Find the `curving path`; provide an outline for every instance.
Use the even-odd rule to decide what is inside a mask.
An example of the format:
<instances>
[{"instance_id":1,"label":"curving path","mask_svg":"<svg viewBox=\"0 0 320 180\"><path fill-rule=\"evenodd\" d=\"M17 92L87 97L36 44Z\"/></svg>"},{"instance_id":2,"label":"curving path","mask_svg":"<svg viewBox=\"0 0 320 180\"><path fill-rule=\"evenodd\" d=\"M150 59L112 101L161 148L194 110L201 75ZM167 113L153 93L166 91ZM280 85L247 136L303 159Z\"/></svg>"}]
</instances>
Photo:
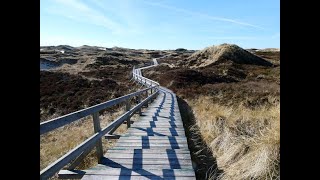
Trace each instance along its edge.
<instances>
[{"instance_id":1,"label":"curving path","mask_svg":"<svg viewBox=\"0 0 320 180\"><path fill-rule=\"evenodd\" d=\"M159 89L159 94L156 98L141 115L139 120L134 122L125 134L120 137L115 146L107 151L100 164L90 169L84 170L80 178L85 179L106 179L110 180L117 179L123 180L132 179L196 179L194 172L183 125L177 101L176 95L170 90L160 86ZM153 59L154 65L133 70L133 77L135 81L146 86L158 85L158 83L149 79L143 77L141 71L143 69L150 68L158 65L157 60Z\"/></svg>"}]
</instances>

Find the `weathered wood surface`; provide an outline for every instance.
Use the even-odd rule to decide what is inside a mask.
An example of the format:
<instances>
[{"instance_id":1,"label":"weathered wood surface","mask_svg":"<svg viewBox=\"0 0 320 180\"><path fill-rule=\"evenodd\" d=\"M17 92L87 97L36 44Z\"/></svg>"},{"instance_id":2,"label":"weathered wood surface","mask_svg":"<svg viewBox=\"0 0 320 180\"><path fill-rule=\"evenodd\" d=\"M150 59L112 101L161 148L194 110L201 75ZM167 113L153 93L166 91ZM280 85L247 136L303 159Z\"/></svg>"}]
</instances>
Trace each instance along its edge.
<instances>
[{"instance_id":1,"label":"weathered wood surface","mask_svg":"<svg viewBox=\"0 0 320 180\"><path fill-rule=\"evenodd\" d=\"M40 172L40 179L48 179L65 166L73 160L78 157L85 151L90 148L94 145L99 141L100 141L102 137L108 133L113 129L121 125L124 121L128 119L128 117L142 107L145 103L149 102L152 98L156 96L158 92L155 92L155 93L151 95L145 99L140 103L119 117L107 126L100 131L91 136L83 142L74 148L54 162L42 170Z\"/></svg>"},{"instance_id":2,"label":"weathered wood surface","mask_svg":"<svg viewBox=\"0 0 320 180\"><path fill-rule=\"evenodd\" d=\"M126 133L115 138L119 138L114 147L110 148L104 156L100 160L99 164L89 169L83 170L61 170L59 173L59 178L98 179L176 179L196 179L186 138L184 128L175 94L166 88L160 87L159 94L152 103L148 105L146 110L140 113L140 118L131 125ZM158 83L142 76L141 69L149 68L154 66L150 66L133 70L133 78L144 86L159 85ZM112 138L112 135L107 135L106 138ZM155 66L158 63L154 59Z\"/></svg>"},{"instance_id":3,"label":"weathered wood surface","mask_svg":"<svg viewBox=\"0 0 320 180\"><path fill-rule=\"evenodd\" d=\"M195 174L192 165L191 158L183 125L176 98L174 94L166 91L161 91L158 96L141 115L140 119L134 122L128 130L126 134L121 135L114 147L108 150L98 165L89 169L80 172L62 171L58 174L60 178L69 178L74 177L85 179L195 179Z\"/></svg>"},{"instance_id":4,"label":"weathered wood surface","mask_svg":"<svg viewBox=\"0 0 320 180\"><path fill-rule=\"evenodd\" d=\"M139 170L132 171L128 169L111 168L107 170L109 171L103 170L87 170L83 171L79 170L70 171L66 170L62 170L60 173L60 177L67 178L72 178L79 179L77 178L88 179L112 179L110 180L117 179L115 180L124 179L176 179L180 179L182 180L187 179L192 179L194 180L194 174L193 170L174 169L162 170L152 169L148 171L142 170L143 169Z\"/></svg>"}]
</instances>

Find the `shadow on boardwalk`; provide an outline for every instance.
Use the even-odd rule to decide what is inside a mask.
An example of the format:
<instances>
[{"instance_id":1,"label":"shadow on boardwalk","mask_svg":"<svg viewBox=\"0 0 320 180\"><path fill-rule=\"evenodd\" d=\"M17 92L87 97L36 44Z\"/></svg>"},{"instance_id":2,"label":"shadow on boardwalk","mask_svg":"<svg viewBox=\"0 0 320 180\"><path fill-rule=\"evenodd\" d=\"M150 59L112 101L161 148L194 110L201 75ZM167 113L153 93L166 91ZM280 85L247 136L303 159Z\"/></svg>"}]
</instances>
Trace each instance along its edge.
<instances>
[{"instance_id":1,"label":"shadow on boardwalk","mask_svg":"<svg viewBox=\"0 0 320 180\"><path fill-rule=\"evenodd\" d=\"M213 155L209 148L206 144L201 137L200 130L199 132L198 126L197 126L191 130L191 126L195 125L195 118L191 108L187 103L187 102L177 96L177 100L178 102L181 115L186 133L189 149L191 154L191 158L195 167L194 167L197 180L198 179L217 179L218 177L223 171L218 169L217 165L216 160L213 156Z\"/></svg>"}]
</instances>

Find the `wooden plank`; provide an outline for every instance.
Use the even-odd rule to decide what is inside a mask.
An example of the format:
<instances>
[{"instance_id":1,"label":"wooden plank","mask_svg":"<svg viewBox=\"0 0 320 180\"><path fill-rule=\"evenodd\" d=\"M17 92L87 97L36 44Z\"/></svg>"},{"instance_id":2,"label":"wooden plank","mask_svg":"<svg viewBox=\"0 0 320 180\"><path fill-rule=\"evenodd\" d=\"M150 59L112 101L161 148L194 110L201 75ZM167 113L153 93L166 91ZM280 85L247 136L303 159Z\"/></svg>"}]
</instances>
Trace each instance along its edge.
<instances>
[{"instance_id":1,"label":"wooden plank","mask_svg":"<svg viewBox=\"0 0 320 180\"><path fill-rule=\"evenodd\" d=\"M161 116L146 114L141 114L143 115L141 119L140 117L140 121L149 120L147 121L154 120L152 121L156 120L160 121L161 120L165 120L178 121L182 121L181 117L175 116L169 117Z\"/></svg>"},{"instance_id":2,"label":"wooden plank","mask_svg":"<svg viewBox=\"0 0 320 180\"><path fill-rule=\"evenodd\" d=\"M153 122L157 123L155 122L162 123L171 123L169 122L173 123L176 123L183 124L183 121L181 120L165 119L166 120L162 119L164 120L160 119L155 119L149 118L151 119L139 120L135 122L140 123L148 123Z\"/></svg>"},{"instance_id":3,"label":"wooden plank","mask_svg":"<svg viewBox=\"0 0 320 180\"><path fill-rule=\"evenodd\" d=\"M74 171L66 170L61 170L59 173L59 178L77 178L77 179L82 177L85 175L105 175L100 177L115 177L119 178L120 174L123 178L123 176L130 176L131 178L136 177L143 178L141 177L146 177L150 178L151 173L155 178L157 176L163 178L165 177L166 179L169 177L186 177L184 178L191 177L195 177L194 171L190 170L173 169L157 170L152 169L148 170L133 170L127 169L113 168L107 171L101 170L72 170Z\"/></svg>"},{"instance_id":4,"label":"wooden plank","mask_svg":"<svg viewBox=\"0 0 320 180\"><path fill-rule=\"evenodd\" d=\"M135 144L135 146L138 145L152 146L157 145L165 145L167 146L174 145L176 146L181 145L181 147L186 146L188 145L186 141L185 142L171 141L164 142L160 142L152 141L154 142L142 141L120 141L122 142L117 142L116 146L117 145L119 144L119 148L120 146L124 146L124 144Z\"/></svg>"},{"instance_id":5,"label":"wooden plank","mask_svg":"<svg viewBox=\"0 0 320 180\"><path fill-rule=\"evenodd\" d=\"M175 106L169 105L163 104L165 105L161 106L157 105L160 103L156 104L153 104L153 102L150 106L149 104L149 108L144 112L149 113L157 112L161 111L159 112L164 112L168 111L170 113L172 111L178 115L180 115L177 113L181 112L179 110L179 107L174 105Z\"/></svg>"},{"instance_id":6,"label":"wooden plank","mask_svg":"<svg viewBox=\"0 0 320 180\"><path fill-rule=\"evenodd\" d=\"M142 169L192 169L192 165L185 165L172 162L170 165L170 163L154 164L145 164L147 163L139 164L127 164L120 162L116 161L119 163L114 163L106 164L105 168L106 167L113 168L118 168L135 169L133 170ZM98 168L97 166L94 168ZM192 162L189 160L188 160L188 161ZM181 162L180 160L179 163Z\"/></svg>"},{"instance_id":7,"label":"wooden plank","mask_svg":"<svg viewBox=\"0 0 320 180\"><path fill-rule=\"evenodd\" d=\"M154 143L158 144L165 143L163 144L172 143L183 143L187 144L187 141L185 140L173 140L165 139L161 140L161 139L156 140L144 139L145 140L137 139L121 139L116 142L118 143L145 143Z\"/></svg>"},{"instance_id":8,"label":"wooden plank","mask_svg":"<svg viewBox=\"0 0 320 180\"><path fill-rule=\"evenodd\" d=\"M150 136L155 136L153 135L162 136L180 136L180 135L184 136L185 134L185 132L183 131L147 131L135 130L133 131L129 131L125 134L144 134Z\"/></svg>"},{"instance_id":9,"label":"wooden plank","mask_svg":"<svg viewBox=\"0 0 320 180\"><path fill-rule=\"evenodd\" d=\"M139 94L138 97L138 103L142 102L141 101L141 94ZM140 117L142 113L141 108L140 107L139 110L139 112L138 110Z\"/></svg>"},{"instance_id":10,"label":"wooden plank","mask_svg":"<svg viewBox=\"0 0 320 180\"><path fill-rule=\"evenodd\" d=\"M82 161L87 155L91 152L92 148L89 148L85 151L79 156L69 165L67 169L70 170L75 169Z\"/></svg>"},{"instance_id":11,"label":"wooden plank","mask_svg":"<svg viewBox=\"0 0 320 180\"><path fill-rule=\"evenodd\" d=\"M114 158L129 159L133 159L133 160L138 158L141 159L141 158L146 159L150 158L153 159L191 159L190 155L188 154L172 154L174 153L168 154L123 154L107 153L105 157L110 158Z\"/></svg>"},{"instance_id":12,"label":"wooden plank","mask_svg":"<svg viewBox=\"0 0 320 180\"><path fill-rule=\"evenodd\" d=\"M120 179L123 180L148 180L152 179L153 180L185 180L194 180L197 178L193 177L167 177L149 176L124 176ZM115 180L119 180L119 177L117 176L111 176L99 175L101 176L93 175L84 175L82 179L83 180Z\"/></svg>"},{"instance_id":13,"label":"wooden plank","mask_svg":"<svg viewBox=\"0 0 320 180\"><path fill-rule=\"evenodd\" d=\"M131 133L126 133L131 136L133 135L136 136L185 136L184 134L180 133L161 133L153 132L155 133L140 132L135 132Z\"/></svg>"},{"instance_id":14,"label":"wooden plank","mask_svg":"<svg viewBox=\"0 0 320 180\"><path fill-rule=\"evenodd\" d=\"M155 137L176 137L178 138L174 140L174 139L169 140L167 139L156 139L152 140L152 139L147 140L131 139L124 139L120 141L117 142L122 143L151 143L149 142L156 143L187 143L187 140L183 139L180 139L180 137L182 137L187 138L184 136L149 136L150 138ZM126 137L121 137L124 138ZM129 135L128 137L130 137Z\"/></svg>"},{"instance_id":15,"label":"wooden plank","mask_svg":"<svg viewBox=\"0 0 320 180\"><path fill-rule=\"evenodd\" d=\"M171 136L161 137L157 136L159 137L153 136L123 136L120 138L133 139L140 139L144 138L153 139L173 139L171 140L180 139L185 139L186 141L186 137L174 136L175 137Z\"/></svg>"},{"instance_id":16,"label":"wooden plank","mask_svg":"<svg viewBox=\"0 0 320 180\"><path fill-rule=\"evenodd\" d=\"M159 148L170 149L186 149L189 147L185 146L181 146L171 145L173 146L169 145L163 146L165 145L161 146L119 146L119 148L134 149L155 149Z\"/></svg>"},{"instance_id":17,"label":"wooden plank","mask_svg":"<svg viewBox=\"0 0 320 180\"><path fill-rule=\"evenodd\" d=\"M183 124L175 123L167 123L163 122L159 123L155 122L145 123L139 122L141 123L134 123L131 127L138 129L140 128L144 129L145 128L181 128L185 129L184 128Z\"/></svg>"},{"instance_id":18,"label":"wooden plank","mask_svg":"<svg viewBox=\"0 0 320 180\"><path fill-rule=\"evenodd\" d=\"M144 154L172 154L170 153L179 154L190 154L189 150L187 149L138 149ZM133 154L135 153L135 149L130 149L112 148L107 151L107 153L112 153L129 154Z\"/></svg>"},{"instance_id":19,"label":"wooden plank","mask_svg":"<svg viewBox=\"0 0 320 180\"><path fill-rule=\"evenodd\" d=\"M150 167L152 167L152 165L166 165L162 167L165 168L163 169L170 168L171 164L171 168L178 169L183 169L179 166L182 166L186 168L192 168L192 163L190 159L184 159L180 160L176 159L137 159L134 161L130 157L130 159L110 158L103 160L103 164L99 164L93 168L97 169L113 167L111 168L118 168L122 166L123 166L130 169L141 169L145 164L145 168Z\"/></svg>"},{"instance_id":20,"label":"wooden plank","mask_svg":"<svg viewBox=\"0 0 320 180\"><path fill-rule=\"evenodd\" d=\"M172 128L184 128L183 125L171 124L158 124L152 123L151 126L146 124L134 124L130 127L139 128L145 128L143 129L148 128L169 128L167 129Z\"/></svg>"},{"instance_id":21,"label":"wooden plank","mask_svg":"<svg viewBox=\"0 0 320 180\"><path fill-rule=\"evenodd\" d=\"M155 126L159 125L157 126L166 125L170 125L174 126L174 125L182 127L181 126L183 127L183 123L171 121L167 122L153 121L149 121L151 122L135 122L133 125L137 126L142 125L149 125L151 127Z\"/></svg>"},{"instance_id":22,"label":"wooden plank","mask_svg":"<svg viewBox=\"0 0 320 180\"><path fill-rule=\"evenodd\" d=\"M162 147L160 146L167 147L172 147L170 148L177 147L186 147L189 145L185 142L186 143L177 142L175 143L171 142L163 143L151 142L153 143L147 142L117 142L116 145L117 147L128 146L137 147L136 149L138 149L138 147L145 147L144 149L150 149L152 147Z\"/></svg>"},{"instance_id":23,"label":"wooden plank","mask_svg":"<svg viewBox=\"0 0 320 180\"><path fill-rule=\"evenodd\" d=\"M181 128L183 127L174 128L176 127L154 127L156 128L148 127L150 128L146 127L144 128L138 127L133 127L135 128L131 128L126 132L174 132L172 131L181 132L186 132Z\"/></svg>"},{"instance_id":24,"label":"wooden plank","mask_svg":"<svg viewBox=\"0 0 320 180\"><path fill-rule=\"evenodd\" d=\"M181 135L177 134L178 135L172 134L165 134L155 133L151 134L150 132L150 134L144 133L132 133L128 134L129 136L133 135L137 136L135 135L142 136L147 136L145 135L152 136L183 136L185 135Z\"/></svg>"},{"instance_id":25,"label":"wooden plank","mask_svg":"<svg viewBox=\"0 0 320 180\"><path fill-rule=\"evenodd\" d=\"M135 130L137 131L131 131L127 132L127 134L134 135L141 135L156 136L185 136L185 132L177 131L172 132L168 131L152 131L144 132L146 131L141 131Z\"/></svg>"},{"instance_id":26,"label":"wooden plank","mask_svg":"<svg viewBox=\"0 0 320 180\"><path fill-rule=\"evenodd\" d=\"M126 102L126 111L130 111L131 106L130 101L130 97ZM130 116L129 118L128 116L127 121L124 122L127 122L127 127L128 129L131 125Z\"/></svg>"},{"instance_id":27,"label":"wooden plank","mask_svg":"<svg viewBox=\"0 0 320 180\"><path fill-rule=\"evenodd\" d=\"M126 132L132 133L130 132L159 132L157 133L166 132L177 132L184 133L185 131L179 128L180 129L171 129L170 127L164 128L166 127L159 127L159 129L147 129L147 126L146 128L140 129L130 129Z\"/></svg>"},{"instance_id":28,"label":"wooden plank","mask_svg":"<svg viewBox=\"0 0 320 180\"><path fill-rule=\"evenodd\" d=\"M185 132L184 130L173 128L161 128L157 129L153 128L143 128L139 129L141 128L137 129L132 128L127 131L128 132L152 132L165 133L176 132L180 133Z\"/></svg>"},{"instance_id":29,"label":"wooden plank","mask_svg":"<svg viewBox=\"0 0 320 180\"><path fill-rule=\"evenodd\" d=\"M96 112L92 114L93 118L94 132L95 133L99 133L101 130L99 115L99 114L100 113ZM103 157L103 153L102 140L103 139L99 138L96 143L96 153L98 161L98 163L100 163L100 159Z\"/></svg>"},{"instance_id":30,"label":"wooden plank","mask_svg":"<svg viewBox=\"0 0 320 180\"><path fill-rule=\"evenodd\" d=\"M146 116L155 117L170 118L174 118L179 119L177 118L181 119L181 116L178 115L178 113L162 112L143 112L142 115Z\"/></svg>"},{"instance_id":31,"label":"wooden plank","mask_svg":"<svg viewBox=\"0 0 320 180\"><path fill-rule=\"evenodd\" d=\"M159 148L174 149L187 148L188 146L173 144L174 145L167 144L169 145L148 145L144 144L146 145L136 145L132 146L128 145L120 145L117 147L123 147L129 149L144 149Z\"/></svg>"},{"instance_id":32,"label":"wooden plank","mask_svg":"<svg viewBox=\"0 0 320 180\"><path fill-rule=\"evenodd\" d=\"M123 135L122 134L121 139L126 140L140 140L145 137L148 137L149 140L168 140L168 137L170 141L180 140L183 141L187 141L187 138L184 136L133 136Z\"/></svg>"},{"instance_id":33,"label":"wooden plank","mask_svg":"<svg viewBox=\"0 0 320 180\"><path fill-rule=\"evenodd\" d=\"M145 120L143 121L136 121L135 124L150 124L148 125L155 124L176 124L183 125L183 123L184 122L180 121L172 120L174 121L170 120L163 121L161 120L155 120L157 121L151 120Z\"/></svg>"},{"instance_id":34,"label":"wooden plank","mask_svg":"<svg viewBox=\"0 0 320 180\"><path fill-rule=\"evenodd\" d=\"M135 124L130 127L139 127L143 128L150 127L154 128L159 127L164 127L169 128L173 127L174 128L181 127L182 129L183 125L174 125L166 124L160 125L162 124L159 125L155 124L151 126L146 124L143 124L139 125Z\"/></svg>"},{"instance_id":35,"label":"wooden plank","mask_svg":"<svg viewBox=\"0 0 320 180\"><path fill-rule=\"evenodd\" d=\"M176 131L172 130L174 131L159 131L145 130L147 131L141 130L132 130L130 131L129 131L125 134L131 134L129 135L137 134L145 136L159 135L160 136L177 136L181 135L184 136L186 132L177 130Z\"/></svg>"},{"instance_id":36,"label":"wooden plank","mask_svg":"<svg viewBox=\"0 0 320 180\"><path fill-rule=\"evenodd\" d=\"M133 127L129 129L129 130L133 129L131 130L135 129L139 130L140 129L144 129L148 130L146 129L153 130L171 130L169 129L174 130L183 130L184 132L184 128L182 127L154 127L148 126L150 127Z\"/></svg>"},{"instance_id":37,"label":"wooden plank","mask_svg":"<svg viewBox=\"0 0 320 180\"><path fill-rule=\"evenodd\" d=\"M183 127L183 123L182 121L178 121L164 120L166 121L158 120L154 120L156 121L150 120L145 120L143 121L135 121L134 125L149 125L151 127L155 125L180 125L180 126L182 125Z\"/></svg>"}]
</instances>

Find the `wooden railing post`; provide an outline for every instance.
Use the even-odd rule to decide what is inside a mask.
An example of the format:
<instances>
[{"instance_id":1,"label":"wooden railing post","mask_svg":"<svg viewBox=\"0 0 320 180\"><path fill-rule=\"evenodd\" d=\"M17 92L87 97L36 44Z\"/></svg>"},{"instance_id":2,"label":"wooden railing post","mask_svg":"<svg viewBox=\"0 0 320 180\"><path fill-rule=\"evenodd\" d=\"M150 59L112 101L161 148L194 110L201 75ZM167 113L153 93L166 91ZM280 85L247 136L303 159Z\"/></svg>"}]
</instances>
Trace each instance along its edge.
<instances>
[{"instance_id":1,"label":"wooden railing post","mask_svg":"<svg viewBox=\"0 0 320 180\"><path fill-rule=\"evenodd\" d=\"M146 90L146 97L148 97L148 90ZM150 102L146 102L146 105L144 106L148 107L148 103Z\"/></svg>"},{"instance_id":2,"label":"wooden railing post","mask_svg":"<svg viewBox=\"0 0 320 180\"><path fill-rule=\"evenodd\" d=\"M129 98L126 102L126 111L129 111L131 107L129 106L131 106L130 101L130 100ZM127 122L127 128L129 128L131 126L131 122L130 117L128 117Z\"/></svg>"},{"instance_id":3,"label":"wooden railing post","mask_svg":"<svg viewBox=\"0 0 320 180\"><path fill-rule=\"evenodd\" d=\"M138 97L138 105L141 101L141 94L139 94ZM142 105L139 109L139 115L142 115L141 109L142 107Z\"/></svg>"},{"instance_id":4,"label":"wooden railing post","mask_svg":"<svg viewBox=\"0 0 320 180\"><path fill-rule=\"evenodd\" d=\"M100 122L99 117L99 112L96 112L92 114L93 118L94 128L94 133L100 132L101 130ZM97 143L96 146L96 152L98 160L98 163L101 163L101 160L103 156L102 140L101 138L100 138Z\"/></svg>"}]
</instances>

